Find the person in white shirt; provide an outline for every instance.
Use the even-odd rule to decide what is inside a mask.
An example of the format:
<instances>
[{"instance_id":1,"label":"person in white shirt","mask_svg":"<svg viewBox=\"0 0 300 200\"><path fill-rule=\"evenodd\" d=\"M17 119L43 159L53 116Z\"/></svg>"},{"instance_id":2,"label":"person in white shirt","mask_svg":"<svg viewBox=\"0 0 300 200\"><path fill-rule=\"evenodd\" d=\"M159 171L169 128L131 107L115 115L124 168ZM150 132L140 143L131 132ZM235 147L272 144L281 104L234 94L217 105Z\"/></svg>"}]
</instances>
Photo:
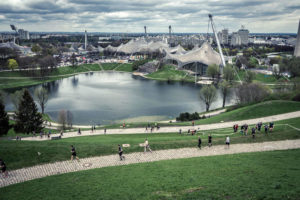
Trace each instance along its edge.
<instances>
[{"instance_id":1,"label":"person in white shirt","mask_svg":"<svg viewBox=\"0 0 300 200\"><path fill-rule=\"evenodd\" d=\"M230 141L230 137L228 135L226 138L226 144L228 147L229 149Z\"/></svg>"},{"instance_id":2,"label":"person in white shirt","mask_svg":"<svg viewBox=\"0 0 300 200\"><path fill-rule=\"evenodd\" d=\"M152 151L148 142L147 138L145 139L144 148L144 154L147 150L148 149L151 153Z\"/></svg>"}]
</instances>

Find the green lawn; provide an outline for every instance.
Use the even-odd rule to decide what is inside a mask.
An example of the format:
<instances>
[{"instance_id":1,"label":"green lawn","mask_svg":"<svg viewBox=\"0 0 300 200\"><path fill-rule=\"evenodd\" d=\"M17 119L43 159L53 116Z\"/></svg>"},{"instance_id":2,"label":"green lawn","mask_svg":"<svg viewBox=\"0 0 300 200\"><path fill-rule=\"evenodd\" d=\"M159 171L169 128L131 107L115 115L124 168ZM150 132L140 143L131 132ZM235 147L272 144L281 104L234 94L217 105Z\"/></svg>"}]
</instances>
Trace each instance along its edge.
<instances>
[{"instance_id":1,"label":"green lawn","mask_svg":"<svg viewBox=\"0 0 300 200\"><path fill-rule=\"evenodd\" d=\"M294 150L248 153L183 159L129 165L103 168L52 176L5 187L0 189L1 197L6 200L15 199L21 200L24 199L57 199L123 199L189 199L270 199L275 200L290 199L299 200L300 188L300 156L300 149Z\"/></svg>"},{"instance_id":2,"label":"green lawn","mask_svg":"<svg viewBox=\"0 0 300 200\"><path fill-rule=\"evenodd\" d=\"M120 64L113 70L124 72L132 72L133 71L132 66L132 64L130 63L123 63L125 64Z\"/></svg>"},{"instance_id":3,"label":"green lawn","mask_svg":"<svg viewBox=\"0 0 300 200\"><path fill-rule=\"evenodd\" d=\"M267 83L281 83L285 81L287 79L282 78L278 79L274 78L276 77L272 75L267 75L259 73L255 73L255 74L254 82ZM238 70L238 74L241 80L243 81L244 79L244 77L246 73L244 70L240 70L239 72ZM239 80L237 76L236 79L237 80Z\"/></svg>"},{"instance_id":4,"label":"green lawn","mask_svg":"<svg viewBox=\"0 0 300 200\"><path fill-rule=\"evenodd\" d=\"M69 159L70 149L70 145L75 145L78 152L79 157L87 157L104 155L115 154L117 153L117 144L130 144L132 147L124 149L126 153L143 151L139 144L144 142L145 138L147 137L153 150L166 149L170 149L196 146L198 136L202 136L204 145L205 146L207 142L207 134L213 134L213 144L224 144L225 136L233 133L232 128L227 128L201 132L194 136L188 135L185 132L182 136L177 133L143 134L121 135L111 135L91 136L68 138L60 140L38 141L14 141L0 140L0 157L6 161L9 169L15 169L39 164L65 160ZM243 143L260 142L273 140L296 139L300 139L300 132L287 126L280 124L285 124L287 123L296 127L300 128L300 118L296 118L277 122L276 121L274 132L268 135L262 134L257 134L257 138L253 140L250 135L246 136L243 136L238 133L231 135L231 143ZM41 156L37 156L37 152L42 152Z\"/></svg>"},{"instance_id":5,"label":"green lawn","mask_svg":"<svg viewBox=\"0 0 300 200\"><path fill-rule=\"evenodd\" d=\"M182 71L176 70L174 66L168 65L164 65L162 68L155 72L147 75L146 77L154 79L163 80L167 80L180 81L184 80L185 81L193 82L194 80L194 78L188 75L187 74L186 72Z\"/></svg>"},{"instance_id":6,"label":"green lawn","mask_svg":"<svg viewBox=\"0 0 300 200\"><path fill-rule=\"evenodd\" d=\"M121 64L118 63L101 63L102 68L105 70L113 70L119 65Z\"/></svg>"},{"instance_id":7,"label":"green lawn","mask_svg":"<svg viewBox=\"0 0 300 200\"><path fill-rule=\"evenodd\" d=\"M208 118L194 121L196 125L215 123L218 123L222 121L226 122L231 121L250 119L285 113L289 112L298 111L300 110L300 102L292 101L278 100L269 101L263 102L256 104L243 107L230 111ZM160 124L160 126L180 126L191 125L191 122L177 122L175 123L170 123ZM145 127L148 123L127 123L131 127ZM107 125L106 128L119 128L122 124L115 124L113 125Z\"/></svg>"}]
</instances>

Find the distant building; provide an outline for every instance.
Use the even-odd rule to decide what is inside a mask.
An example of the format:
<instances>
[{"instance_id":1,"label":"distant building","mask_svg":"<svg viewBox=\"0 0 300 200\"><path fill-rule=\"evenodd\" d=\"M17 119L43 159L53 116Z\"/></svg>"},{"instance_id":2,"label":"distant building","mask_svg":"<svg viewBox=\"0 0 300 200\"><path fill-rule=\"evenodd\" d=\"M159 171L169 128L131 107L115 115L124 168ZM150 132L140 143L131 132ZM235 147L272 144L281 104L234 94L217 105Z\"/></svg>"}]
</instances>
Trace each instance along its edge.
<instances>
[{"instance_id":1,"label":"distant building","mask_svg":"<svg viewBox=\"0 0 300 200\"><path fill-rule=\"evenodd\" d=\"M40 35L36 34L31 34L30 37L32 39L40 39L42 37Z\"/></svg>"},{"instance_id":2,"label":"distant building","mask_svg":"<svg viewBox=\"0 0 300 200\"><path fill-rule=\"evenodd\" d=\"M300 19L299 21L298 30L297 37L297 41L295 46L294 55L296 57L300 57Z\"/></svg>"},{"instance_id":3,"label":"distant building","mask_svg":"<svg viewBox=\"0 0 300 200\"><path fill-rule=\"evenodd\" d=\"M222 32L222 36L220 42L221 40L221 44L223 44L227 45L228 43L228 29L223 29Z\"/></svg>"},{"instance_id":4,"label":"distant building","mask_svg":"<svg viewBox=\"0 0 300 200\"><path fill-rule=\"evenodd\" d=\"M231 40L230 45L233 46L239 46L243 43L241 43L241 39L240 35L236 32L233 32L231 38Z\"/></svg>"},{"instance_id":5,"label":"distant building","mask_svg":"<svg viewBox=\"0 0 300 200\"><path fill-rule=\"evenodd\" d=\"M238 30L238 34L240 37L242 46L243 45L248 45L249 31L242 26L241 29Z\"/></svg>"},{"instance_id":6,"label":"distant building","mask_svg":"<svg viewBox=\"0 0 300 200\"><path fill-rule=\"evenodd\" d=\"M29 32L23 29L19 29L18 32L20 39L30 39Z\"/></svg>"}]
</instances>

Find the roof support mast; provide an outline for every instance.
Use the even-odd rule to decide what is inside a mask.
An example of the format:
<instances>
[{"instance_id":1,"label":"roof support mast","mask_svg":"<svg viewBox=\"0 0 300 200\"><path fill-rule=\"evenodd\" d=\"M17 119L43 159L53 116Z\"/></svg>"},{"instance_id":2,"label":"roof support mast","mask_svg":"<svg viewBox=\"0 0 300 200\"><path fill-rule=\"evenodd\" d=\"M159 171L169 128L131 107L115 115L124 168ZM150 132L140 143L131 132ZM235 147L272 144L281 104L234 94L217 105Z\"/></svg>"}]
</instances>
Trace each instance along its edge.
<instances>
[{"instance_id":1,"label":"roof support mast","mask_svg":"<svg viewBox=\"0 0 300 200\"><path fill-rule=\"evenodd\" d=\"M210 13L208 16L209 16L209 21L210 19L211 24L216 40L219 52L221 57L222 63L223 66L220 68L221 75L223 72L223 68L224 68L226 64L225 65L225 60L223 54L222 49L220 45L219 39L217 35L217 33L215 29L215 27L213 21L213 17Z\"/></svg>"}]
</instances>

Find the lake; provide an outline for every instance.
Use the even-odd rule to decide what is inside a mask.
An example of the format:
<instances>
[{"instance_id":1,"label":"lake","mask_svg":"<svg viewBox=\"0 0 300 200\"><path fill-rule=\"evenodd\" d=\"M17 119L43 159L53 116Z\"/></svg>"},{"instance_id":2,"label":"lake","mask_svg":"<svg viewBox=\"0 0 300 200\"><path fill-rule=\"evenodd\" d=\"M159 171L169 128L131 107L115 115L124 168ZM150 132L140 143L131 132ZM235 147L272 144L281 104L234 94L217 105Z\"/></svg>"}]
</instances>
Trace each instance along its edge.
<instances>
[{"instance_id":1,"label":"lake","mask_svg":"<svg viewBox=\"0 0 300 200\"><path fill-rule=\"evenodd\" d=\"M168 120L176 117L182 112L201 112L205 111L205 104L200 100L199 93L201 86L190 83L172 82L170 83L162 81L148 80L141 77L137 77L129 73L115 72L97 72L82 74L52 82L36 86L28 87L29 91L33 94L34 90L40 87L46 87L49 91L49 99L45 111L52 119L57 120L59 111L63 109L71 111L73 115L73 124L81 124L83 125L92 124L96 125L101 124L109 124L119 122L132 122L162 120ZM218 96L216 101L212 104L211 109L222 107L222 98L219 90ZM230 105L235 103L235 97L232 91L225 104ZM9 101L6 106L6 111L15 109Z\"/></svg>"}]
</instances>

